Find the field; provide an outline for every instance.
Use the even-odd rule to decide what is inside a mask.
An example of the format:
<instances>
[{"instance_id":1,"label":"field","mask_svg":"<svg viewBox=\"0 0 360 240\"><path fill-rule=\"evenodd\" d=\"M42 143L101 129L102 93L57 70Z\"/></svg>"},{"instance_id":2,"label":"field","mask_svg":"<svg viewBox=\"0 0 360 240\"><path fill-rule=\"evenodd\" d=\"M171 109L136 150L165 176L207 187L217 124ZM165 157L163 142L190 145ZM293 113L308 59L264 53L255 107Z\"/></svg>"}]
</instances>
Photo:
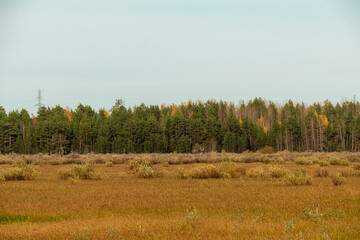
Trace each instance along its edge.
<instances>
[{"instance_id":1,"label":"field","mask_svg":"<svg viewBox=\"0 0 360 240\"><path fill-rule=\"evenodd\" d=\"M257 153L235 154L222 153L198 154L85 155L54 156L42 155L23 156L19 155L0 155L0 167L5 177L5 172L13 168L11 163L22 159L39 173L34 179L21 181L5 180L0 183L0 239L360 239L360 155L356 153L297 153L282 152L274 154L261 154ZM74 164L81 166L92 166L101 179L97 180L84 180L75 176L65 180L59 178L59 170L65 167L69 171ZM309 181L296 181L303 178ZM85 164L92 161L93 165Z\"/></svg>"}]
</instances>

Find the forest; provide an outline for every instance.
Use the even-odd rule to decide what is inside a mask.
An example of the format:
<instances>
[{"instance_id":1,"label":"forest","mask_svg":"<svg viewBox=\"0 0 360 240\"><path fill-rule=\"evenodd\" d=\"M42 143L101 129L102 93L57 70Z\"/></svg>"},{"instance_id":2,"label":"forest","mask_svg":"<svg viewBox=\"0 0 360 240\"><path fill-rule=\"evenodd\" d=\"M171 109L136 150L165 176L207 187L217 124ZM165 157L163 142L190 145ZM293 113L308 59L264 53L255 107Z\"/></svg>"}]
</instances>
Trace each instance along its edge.
<instances>
[{"instance_id":1,"label":"forest","mask_svg":"<svg viewBox=\"0 0 360 240\"><path fill-rule=\"evenodd\" d=\"M60 106L52 107L40 107L36 116L32 115L25 109L7 112L0 106L0 152L4 154L14 153L27 154L46 153L50 154L89 153L168 153L230 152L239 153L246 151L256 151L266 146L270 146L276 151L307 151L320 152L343 151L358 151L359 147L360 127L360 102L345 101L334 104L328 101L307 105L303 103L296 103L290 100L283 104L279 104L259 98L255 98L246 103L241 101L236 105L230 102L210 100L205 102L199 100L195 102L190 101L177 105L153 105L147 106L143 104L133 107L126 107L123 100L118 99L110 110L101 109L97 112L89 106L80 105L75 109L64 108Z\"/></svg>"}]
</instances>

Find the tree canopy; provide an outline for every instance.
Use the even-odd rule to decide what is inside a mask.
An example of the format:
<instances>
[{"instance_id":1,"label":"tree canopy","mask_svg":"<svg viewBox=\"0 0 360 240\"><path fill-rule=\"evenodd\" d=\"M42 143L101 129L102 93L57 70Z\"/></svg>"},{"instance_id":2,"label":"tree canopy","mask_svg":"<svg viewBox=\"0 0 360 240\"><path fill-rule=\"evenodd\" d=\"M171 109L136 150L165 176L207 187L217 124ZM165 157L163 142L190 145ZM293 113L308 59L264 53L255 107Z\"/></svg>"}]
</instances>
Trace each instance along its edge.
<instances>
[{"instance_id":1,"label":"tree canopy","mask_svg":"<svg viewBox=\"0 0 360 240\"><path fill-rule=\"evenodd\" d=\"M255 151L265 146L271 146L277 151L359 151L360 123L360 103L347 101L333 105L330 101L308 105L288 101L282 105L257 98L246 103L241 102L237 105L227 102L211 100L206 101L188 102L177 105L153 105L147 106L143 104L133 107L126 108L123 100L116 100L115 105L108 111L101 109L97 112L89 106L80 105L75 109L63 108L59 106L53 107L40 107L36 116L31 116L26 110L5 112L4 108L0 107L0 153L6 153L33 154L38 153L55 153L66 154L71 152L86 153L92 152L101 153L166 153L171 152L186 153L200 151L222 151L239 153L246 150Z\"/></svg>"}]
</instances>

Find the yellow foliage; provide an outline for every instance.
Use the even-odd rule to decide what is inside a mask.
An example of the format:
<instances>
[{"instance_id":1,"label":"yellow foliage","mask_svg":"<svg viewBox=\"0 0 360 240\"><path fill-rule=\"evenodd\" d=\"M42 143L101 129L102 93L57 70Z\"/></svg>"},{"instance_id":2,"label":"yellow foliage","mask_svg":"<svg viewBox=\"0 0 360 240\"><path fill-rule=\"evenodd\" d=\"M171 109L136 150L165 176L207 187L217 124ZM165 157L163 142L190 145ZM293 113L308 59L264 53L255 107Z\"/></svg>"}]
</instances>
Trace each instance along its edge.
<instances>
[{"instance_id":1,"label":"yellow foliage","mask_svg":"<svg viewBox=\"0 0 360 240\"><path fill-rule=\"evenodd\" d=\"M104 114L106 118L109 118L109 114L110 116L109 112L105 111L104 110Z\"/></svg>"},{"instance_id":2,"label":"yellow foliage","mask_svg":"<svg viewBox=\"0 0 360 240\"><path fill-rule=\"evenodd\" d=\"M173 104L171 108L171 116L174 116L177 110L177 105L175 104Z\"/></svg>"},{"instance_id":3,"label":"yellow foliage","mask_svg":"<svg viewBox=\"0 0 360 240\"><path fill-rule=\"evenodd\" d=\"M239 119L239 124L242 125L243 123L243 121L241 117Z\"/></svg>"},{"instance_id":4,"label":"yellow foliage","mask_svg":"<svg viewBox=\"0 0 360 240\"><path fill-rule=\"evenodd\" d=\"M267 133L268 132L268 128L266 126L262 127L264 128L264 132Z\"/></svg>"},{"instance_id":5,"label":"yellow foliage","mask_svg":"<svg viewBox=\"0 0 360 240\"><path fill-rule=\"evenodd\" d=\"M67 118L70 122L71 120L71 118L72 114L70 110L66 109L64 109L64 114Z\"/></svg>"},{"instance_id":6,"label":"yellow foliage","mask_svg":"<svg viewBox=\"0 0 360 240\"><path fill-rule=\"evenodd\" d=\"M317 117L319 117L321 125L325 127L325 129L328 127L329 123L327 117L324 115L320 115Z\"/></svg>"},{"instance_id":7,"label":"yellow foliage","mask_svg":"<svg viewBox=\"0 0 360 240\"><path fill-rule=\"evenodd\" d=\"M319 116L317 112L318 111L315 111L315 115L317 122L319 120Z\"/></svg>"}]
</instances>

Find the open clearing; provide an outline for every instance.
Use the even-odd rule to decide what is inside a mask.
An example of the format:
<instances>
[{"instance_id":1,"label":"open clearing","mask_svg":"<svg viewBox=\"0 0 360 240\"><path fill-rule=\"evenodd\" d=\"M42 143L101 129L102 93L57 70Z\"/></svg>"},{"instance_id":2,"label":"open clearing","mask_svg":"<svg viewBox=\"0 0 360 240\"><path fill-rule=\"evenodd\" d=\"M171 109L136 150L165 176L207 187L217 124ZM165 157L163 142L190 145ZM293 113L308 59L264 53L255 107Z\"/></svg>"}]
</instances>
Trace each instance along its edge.
<instances>
[{"instance_id":1,"label":"open clearing","mask_svg":"<svg viewBox=\"0 0 360 240\"><path fill-rule=\"evenodd\" d=\"M315 163L305 164L293 161L287 161L281 164L256 162L252 163L236 163L237 172L234 178L184 179L174 178L179 167L189 169L210 164L196 163L174 165L158 164L153 166L154 169L161 169L164 173L164 177L145 179L130 173L128 164L95 164L95 168L102 176L101 180L59 180L57 170L64 167L63 165L44 165L34 166L40 173L34 180L20 181L5 181L0 184L0 239L360 239L360 178L353 173L355 164L351 162L346 166L331 164L322 168L330 172L342 172L346 177L346 183L335 187L330 177L317 177L315 171ZM270 166L277 166L286 171L302 168L313 178L312 184L297 186L286 184L282 178L273 178L270 174ZM247 174L242 176L238 170L245 168L247 173L258 167L264 170L264 177L252 177ZM12 165L2 164L0 169L9 169ZM213 163L217 166L221 163Z\"/></svg>"}]
</instances>

